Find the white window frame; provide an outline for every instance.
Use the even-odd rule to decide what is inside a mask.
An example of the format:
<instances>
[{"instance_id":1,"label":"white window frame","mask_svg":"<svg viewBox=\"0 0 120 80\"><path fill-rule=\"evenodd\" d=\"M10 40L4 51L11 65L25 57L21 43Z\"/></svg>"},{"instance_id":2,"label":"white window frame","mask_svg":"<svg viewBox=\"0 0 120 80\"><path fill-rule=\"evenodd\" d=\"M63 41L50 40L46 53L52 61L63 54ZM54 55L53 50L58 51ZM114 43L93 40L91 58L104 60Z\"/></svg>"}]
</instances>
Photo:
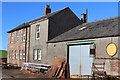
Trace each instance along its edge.
<instances>
[{"instance_id":1,"label":"white window frame","mask_svg":"<svg viewBox=\"0 0 120 80\"><path fill-rule=\"evenodd\" d=\"M24 28L22 31L22 41L25 42L26 38L26 30Z\"/></svg>"},{"instance_id":2,"label":"white window frame","mask_svg":"<svg viewBox=\"0 0 120 80\"><path fill-rule=\"evenodd\" d=\"M9 57L11 60L11 51Z\"/></svg>"},{"instance_id":3,"label":"white window frame","mask_svg":"<svg viewBox=\"0 0 120 80\"><path fill-rule=\"evenodd\" d=\"M16 58L15 57L15 55L13 51L12 59Z\"/></svg>"},{"instance_id":4,"label":"white window frame","mask_svg":"<svg viewBox=\"0 0 120 80\"><path fill-rule=\"evenodd\" d=\"M11 43L13 43L13 33L11 33Z\"/></svg>"},{"instance_id":5,"label":"white window frame","mask_svg":"<svg viewBox=\"0 0 120 80\"><path fill-rule=\"evenodd\" d=\"M41 60L41 50L40 49L36 50L38 51L37 57L38 55L38 60Z\"/></svg>"},{"instance_id":6,"label":"white window frame","mask_svg":"<svg viewBox=\"0 0 120 80\"><path fill-rule=\"evenodd\" d=\"M18 51L16 49L15 58L18 59Z\"/></svg>"},{"instance_id":7,"label":"white window frame","mask_svg":"<svg viewBox=\"0 0 120 80\"><path fill-rule=\"evenodd\" d=\"M34 49L33 52L33 60L41 60L41 50L39 49Z\"/></svg>"},{"instance_id":8,"label":"white window frame","mask_svg":"<svg viewBox=\"0 0 120 80\"><path fill-rule=\"evenodd\" d=\"M34 49L33 52L33 60L37 60L37 49Z\"/></svg>"},{"instance_id":9,"label":"white window frame","mask_svg":"<svg viewBox=\"0 0 120 80\"><path fill-rule=\"evenodd\" d=\"M25 57L25 51L23 49L22 54L22 58L24 61Z\"/></svg>"},{"instance_id":10,"label":"white window frame","mask_svg":"<svg viewBox=\"0 0 120 80\"><path fill-rule=\"evenodd\" d=\"M18 31L16 31L16 42L18 43L19 42L19 38Z\"/></svg>"},{"instance_id":11,"label":"white window frame","mask_svg":"<svg viewBox=\"0 0 120 80\"><path fill-rule=\"evenodd\" d=\"M40 37L40 25L36 25L36 29L35 38L37 41ZM38 36L39 34L39 38ZM38 30L37 31L37 29L38 29Z\"/></svg>"},{"instance_id":12,"label":"white window frame","mask_svg":"<svg viewBox=\"0 0 120 80\"><path fill-rule=\"evenodd\" d=\"M12 57L13 55L13 50L11 50L10 53L10 59L14 58Z\"/></svg>"},{"instance_id":13,"label":"white window frame","mask_svg":"<svg viewBox=\"0 0 120 80\"><path fill-rule=\"evenodd\" d=\"M22 60L22 50L20 50L20 60Z\"/></svg>"}]
</instances>

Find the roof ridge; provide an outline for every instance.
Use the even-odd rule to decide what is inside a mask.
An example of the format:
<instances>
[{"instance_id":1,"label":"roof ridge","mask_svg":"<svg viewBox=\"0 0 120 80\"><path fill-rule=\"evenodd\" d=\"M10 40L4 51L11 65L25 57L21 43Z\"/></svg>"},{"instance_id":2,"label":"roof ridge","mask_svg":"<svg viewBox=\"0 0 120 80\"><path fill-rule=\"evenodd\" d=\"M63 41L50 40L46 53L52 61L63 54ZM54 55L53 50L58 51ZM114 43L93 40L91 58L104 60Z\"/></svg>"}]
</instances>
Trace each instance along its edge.
<instances>
[{"instance_id":1,"label":"roof ridge","mask_svg":"<svg viewBox=\"0 0 120 80\"><path fill-rule=\"evenodd\" d=\"M72 29L71 29L64 33L48 41L48 43L60 42L67 41L77 40L90 39L96 38L111 37L117 36L119 35L117 31L118 31L118 30L117 26L118 28L116 20L117 21L118 21L120 17L120 16L116 16L118 17L115 17L104 19L97 21L86 23L84 23L75 27ZM80 27L81 28L85 26L88 26L88 28L86 28L83 30L79 31ZM94 27L95 28L90 28L90 27ZM110 22L113 21L112 23ZM101 25L96 25L99 24ZM98 26L100 27L95 27Z\"/></svg>"},{"instance_id":2,"label":"roof ridge","mask_svg":"<svg viewBox=\"0 0 120 80\"><path fill-rule=\"evenodd\" d=\"M88 24L89 23L93 23L97 22L104 21L112 19L119 18L120 16L114 16L116 17L111 17L103 19L90 22L86 23ZM85 23L84 22L84 24L85 24Z\"/></svg>"},{"instance_id":3,"label":"roof ridge","mask_svg":"<svg viewBox=\"0 0 120 80\"><path fill-rule=\"evenodd\" d=\"M68 8L69 10L69 7L64 7L66 8L63 8L59 10L52 12L46 15L41 16L35 19L34 19L27 22L30 23L40 19L42 17L50 16L51 14L55 14L54 15L58 12L60 12Z\"/></svg>"},{"instance_id":4,"label":"roof ridge","mask_svg":"<svg viewBox=\"0 0 120 80\"><path fill-rule=\"evenodd\" d=\"M31 23L35 21L42 20L40 19L48 18L54 15L55 15L60 12L65 10L66 9L71 9L69 7L65 7L65 8L58 10L48 14L49 15L45 15L35 19L25 22L21 24L9 31L6 33L9 33L22 28L25 27L29 26L29 23Z\"/></svg>"}]
</instances>

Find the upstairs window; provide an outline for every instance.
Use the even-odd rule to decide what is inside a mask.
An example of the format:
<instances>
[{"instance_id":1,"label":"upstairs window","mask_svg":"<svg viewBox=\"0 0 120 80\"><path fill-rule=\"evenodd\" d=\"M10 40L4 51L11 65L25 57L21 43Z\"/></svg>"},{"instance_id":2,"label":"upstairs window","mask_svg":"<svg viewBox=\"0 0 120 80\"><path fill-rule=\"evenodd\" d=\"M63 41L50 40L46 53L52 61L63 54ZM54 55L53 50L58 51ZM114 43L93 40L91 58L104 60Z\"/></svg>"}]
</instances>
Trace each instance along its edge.
<instances>
[{"instance_id":1,"label":"upstairs window","mask_svg":"<svg viewBox=\"0 0 120 80\"><path fill-rule=\"evenodd\" d=\"M41 60L41 50L39 49L34 49L33 54L33 60Z\"/></svg>"},{"instance_id":2,"label":"upstairs window","mask_svg":"<svg viewBox=\"0 0 120 80\"><path fill-rule=\"evenodd\" d=\"M18 30L17 32L16 30L16 42L20 41L19 40Z\"/></svg>"},{"instance_id":3,"label":"upstairs window","mask_svg":"<svg viewBox=\"0 0 120 80\"><path fill-rule=\"evenodd\" d=\"M26 38L26 32L24 28L22 31L22 41L25 42Z\"/></svg>"},{"instance_id":4,"label":"upstairs window","mask_svg":"<svg viewBox=\"0 0 120 80\"><path fill-rule=\"evenodd\" d=\"M35 33L36 40L40 38L40 25L36 25L36 35Z\"/></svg>"},{"instance_id":5,"label":"upstairs window","mask_svg":"<svg viewBox=\"0 0 120 80\"><path fill-rule=\"evenodd\" d=\"M11 41L9 42L13 43L13 33L11 33Z\"/></svg>"}]
</instances>

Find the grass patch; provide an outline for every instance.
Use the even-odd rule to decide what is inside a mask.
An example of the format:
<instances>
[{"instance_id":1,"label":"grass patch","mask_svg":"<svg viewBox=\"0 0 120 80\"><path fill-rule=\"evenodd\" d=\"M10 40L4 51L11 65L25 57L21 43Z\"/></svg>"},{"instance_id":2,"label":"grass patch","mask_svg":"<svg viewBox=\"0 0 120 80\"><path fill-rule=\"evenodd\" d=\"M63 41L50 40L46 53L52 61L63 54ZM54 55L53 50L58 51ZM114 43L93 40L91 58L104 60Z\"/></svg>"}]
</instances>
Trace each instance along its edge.
<instances>
[{"instance_id":1,"label":"grass patch","mask_svg":"<svg viewBox=\"0 0 120 80\"><path fill-rule=\"evenodd\" d=\"M0 58L7 58L7 51L5 50L0 50Z\"/></svg>"}]
</instances>

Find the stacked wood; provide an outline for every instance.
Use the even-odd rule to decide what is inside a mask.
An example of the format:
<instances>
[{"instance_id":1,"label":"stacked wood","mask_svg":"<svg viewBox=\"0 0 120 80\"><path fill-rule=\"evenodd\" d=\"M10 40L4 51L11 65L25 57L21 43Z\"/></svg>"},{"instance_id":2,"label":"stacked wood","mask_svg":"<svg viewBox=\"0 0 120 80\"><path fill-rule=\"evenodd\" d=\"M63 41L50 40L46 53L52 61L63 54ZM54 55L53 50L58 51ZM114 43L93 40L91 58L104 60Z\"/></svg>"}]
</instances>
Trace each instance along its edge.
<instances>
[{"instance_id":1,"label":"stacked wood","mask_svg":"<svg viewBox=\"0 0 120 80\"><path fill-rule=\"evenodd\" d=\"M65 59L56 58L53 62L51 68L48 70L47 75L48 78L69 78L70 77L69 70L69 66L66 61Z\"/></svg>"}]
</instances>

